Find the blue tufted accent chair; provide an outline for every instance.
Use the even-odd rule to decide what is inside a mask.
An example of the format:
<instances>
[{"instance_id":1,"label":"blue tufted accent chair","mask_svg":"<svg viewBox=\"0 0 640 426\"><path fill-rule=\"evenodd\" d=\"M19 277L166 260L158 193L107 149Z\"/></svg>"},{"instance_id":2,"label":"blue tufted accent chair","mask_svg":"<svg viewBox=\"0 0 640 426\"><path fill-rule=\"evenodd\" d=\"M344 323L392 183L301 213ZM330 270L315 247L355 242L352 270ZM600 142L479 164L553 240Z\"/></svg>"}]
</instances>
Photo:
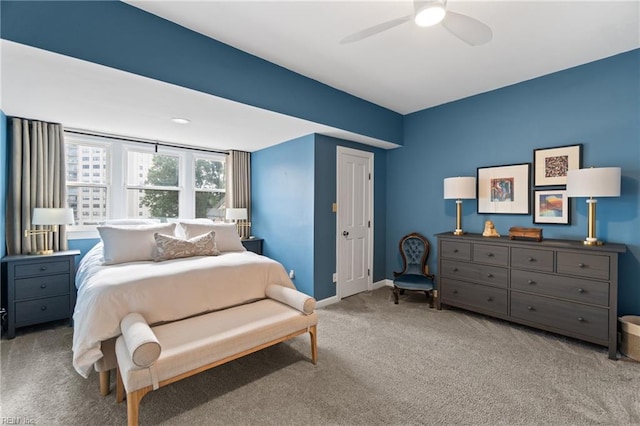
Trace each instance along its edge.
<instances>
[{"instance_id":1,"label":"blue tufted accent chair","mask_svg":"<svg viewBox=\"0 0 640 426\"><path fill-rule=\"evenodd\" d=\"M430 250L430 245L427 239L423 236L417 233L412 233L403 237L399 243L399 248L403 263L403 271L394 273L393 287L394 301L398 305L399 298L399 294L404 294L404 290L419 291L424 291L428 298L431 293L430 307L433 308L433 292L435 288L435 282L434 275L429 274L428 269L427 260Z\"/></svg>"}]
</instances>

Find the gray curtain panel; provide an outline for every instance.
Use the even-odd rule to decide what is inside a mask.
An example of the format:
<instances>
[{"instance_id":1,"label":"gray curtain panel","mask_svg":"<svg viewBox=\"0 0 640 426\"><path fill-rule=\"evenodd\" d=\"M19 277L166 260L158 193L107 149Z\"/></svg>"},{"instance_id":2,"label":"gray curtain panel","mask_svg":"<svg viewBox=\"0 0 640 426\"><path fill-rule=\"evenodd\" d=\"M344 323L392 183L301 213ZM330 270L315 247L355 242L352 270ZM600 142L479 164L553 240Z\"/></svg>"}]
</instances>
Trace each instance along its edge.
<instances>
[{"instance_id":1,"label":"gray curtain panel","mask_svg":"<svg viewBox=\"0 0 640 426\"><path fill-rule=\"evenodd\" d=\"M230 191L227 195L228 199L228 207L235 208L247 208L247 216L249 219L244 225L239 227L239 233L242 238L248 238L251 233L251 225L250 221L251 215L251 154L248 152L231 150L228 159L228 174Z\"/></svg>"},{"instance_id":2,"label":"gray curtain panel","mask_svg":"<svg viewBox=\"0 0 640 426\"><path fill-rule=\"evenodd\" d=\"M9 143L9 181L7 197L6 226L7 249L8 255L23 254L45 249L43 235L24 237L24 230L32 228L31 219L34 208L65 208L67 203L66 196L65 156L64 149L63 129L62 125L18 118L11 118L11 137ZM56 251L67 250L66 226L60 226L57 233L49 234L49 246Z\"/></svg>"}]
</instances>

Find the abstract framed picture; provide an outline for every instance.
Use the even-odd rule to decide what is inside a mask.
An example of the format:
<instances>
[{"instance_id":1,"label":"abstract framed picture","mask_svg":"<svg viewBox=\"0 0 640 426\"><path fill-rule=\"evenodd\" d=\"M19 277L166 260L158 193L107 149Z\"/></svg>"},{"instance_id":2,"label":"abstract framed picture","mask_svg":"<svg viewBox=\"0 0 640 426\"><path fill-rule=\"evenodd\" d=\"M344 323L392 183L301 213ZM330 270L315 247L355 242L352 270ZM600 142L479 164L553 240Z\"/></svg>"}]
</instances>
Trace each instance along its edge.
<instances>
[{"instance_id":1,"label":"abstract framed picture","mask_svg":"<svg viewBox=\"0 0 640 426\"><path fill-rule=\"evenodd\" d=\"M570 225L570 204L565 190L559 190L538 190L534 191L534 206L533 223L540 224L553 224Z\"/></svg>"},{"instance_id":2,"label":"abstract framed picture","mask_svg":"<svg viewBox=\"0 0 640 426\"><path fill-rule=\"evenodd\" d=\"M547 186L553 186L566 185L567 171L582 168L582 144L539 149L534 150L534 187Z\"/></svg>"},{"instance_id":3,"label":"abstract framed picture","mask_svg":"<svg viewBox=\"0 0 640 426\"><path fill-rule=\"evenodd\" d=\"M521 164L487 167L481 167L477 169L477 193L478 197L477 210L479 214L530 214L530 162Z\"/></svg>"}]
</instances>

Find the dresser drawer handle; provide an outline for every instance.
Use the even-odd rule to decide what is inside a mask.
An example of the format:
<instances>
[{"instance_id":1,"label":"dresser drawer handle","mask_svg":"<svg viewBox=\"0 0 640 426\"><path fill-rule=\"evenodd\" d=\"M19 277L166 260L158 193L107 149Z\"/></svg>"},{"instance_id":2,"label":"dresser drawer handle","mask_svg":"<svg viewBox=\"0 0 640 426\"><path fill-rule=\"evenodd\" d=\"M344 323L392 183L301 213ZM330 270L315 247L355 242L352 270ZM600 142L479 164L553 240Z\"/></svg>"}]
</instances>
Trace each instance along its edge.
<instances>
[{"instance_id":1,"label":"dresser drawer handle","mask_svg":"<svg viewBox=\"0 0 640 426\"><path fill-rule=\"evenodd\" d=\"M488 297L487 300L488 302L492 302L493 300L493 298L492 297Z\"/></svg>"},{"instance_id":2,"label":"dresser drawer handle","mask_svg":"<svg viewBox=\"0 0 640 426\"><path fill-rule=\"evenodd\" d=\"M535 258L531 257L529 257L528 260L530 262L535 262L536 260Z\"/></svg>"},{"instance_id":3,"label":"dresser drawer handle","mask_svg":"<svg viewBox=\"0 0 640 426\"><path fill-rule=\"evenodd\" d=\"M492 278L493 276L493 274L489 273L486 274L487 278Z\"/></svg>"},{"instance_id":4,"label":"dresser drawer handle","mask_svg":"<svg viewBox=\"0 0 640 426\"><path fill-rule=\"evenodd\" d=\"M580 322L584 322L585 321L583 317L579 317L576 319Z\"/></svg>"},{"instance_id":5,"label":"dresser drawer handle","mask_svg":"<svg viewBox=\"0 0 640 426\"><path fill-rule=\"evenodd\" d=\"M580 288L577 289L578 293L584 293L585 291L584 289Z\"/></svg>"},{"instance_id":6,"label":"dresser drawer handle","mask_svg":"<svg viewBox=\"0 0 640 426\"><path fill-rule=\"evenodd\" d=\"M584 268L587 266L583 263L578 263L578 265L580 268Z\"/></svg>"},{"instance_id":7,"label":"dresser drawer handle","mask_svg":"<svg viewBox=\"0 0 640 426\"><path fill-rule=\"evenodd\" d=\"M535 283L535 281L531 280L529 280L526 282L530 285L536 284Z\"/></svg>"},{"instance_id":8,"label":"dresser drawer handle","mask_svg":"<svg viewBox=\"0 0 640 426\"><path fill-rule=\"evenodd\" d=\"M40 285L40 287L41 289L45 289L47 286L48 285L44 283Z\"/></svg>"},{"instance_id":9,"label":"dresser drawer handle","mask_svg":"<svg viewBox=\"0 0 640 426\"><path fill-rule=\"evenodd\" d=\"M40 311L46 311L47 307L46 305L42 305L40 309L42 310Z\"/></svg>"},{"instance_id":10,"label":"dresser drawer handle","mask_svg":"<svg viewBox=\"0 0 640 426\"><path fill-rule=\"evenodd\" d=\"M453 272L457 272L458 270L457 266L456 268L455 266L453 269Z\"/></svg>"},{"instance_id":11,"label":"dresser drawer handle","mask_svg":"<svg viewBox=\"0 0 640 426\"><path fill-rule=\"evenodd\" d=\"M453 253L458 253L458 249L453 249Z\"/></svg>"},{"instance_id":12,"label":"dresser drawer handle","mask_svg":"<svg viewBox=\"0 0 640 426\"><path fill-rule=\"evenodd\" d=\"M42 271L46 271L47 269L47 267L45 266L41 266L40 269Z\"/></svg>"},{"instance_id":13,"label":"dresser drawer handle","mask_svg":"<svg viewBox=\"0 0 640 426\"><path fill-rule=\"evenodd\" d=\"M530 305L528 307L527 305L527 310L532 311L535 309Z\"/></svg>"},{"instance_id":14,"label":"dresser drawer handle","mask_svg":"<svg viewBox=\"0 0 640 426\"><path fill-rule=\"evenodd\" d=\"M453 290L453 294L458 294L458 290Z\"/></svg>"},{"instance_id":15,"label":"dresser drawer handle","mask_svg":"<svg viewBox=\"0 0 640 426\"><path fill-rule=\"evenodd\" d=\"M490 252L488 253L487 254L488 257L493 257L494 255L494 254Z\"/></svg>"}]
</instances>

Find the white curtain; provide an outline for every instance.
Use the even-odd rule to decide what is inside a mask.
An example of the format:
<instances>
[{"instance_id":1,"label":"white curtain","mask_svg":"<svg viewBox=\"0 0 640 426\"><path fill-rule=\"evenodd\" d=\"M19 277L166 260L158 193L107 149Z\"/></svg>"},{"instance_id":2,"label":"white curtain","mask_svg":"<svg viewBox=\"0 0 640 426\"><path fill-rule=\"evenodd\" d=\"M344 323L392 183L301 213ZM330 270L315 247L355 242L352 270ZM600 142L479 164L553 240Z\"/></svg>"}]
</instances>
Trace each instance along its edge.
<instances>
[{"instance_id":1,"label":"white curtain","mask_svg":"<svg viewBox=\"0 0 640 426\"><path fill-rule=\"evenodd\" d=\"M9 177L7 199L6 224L7 251L9 255L24 254L44 249L44 235L25 237L24 230L32 229L31 220L33 208L62 208L66 206L65 161L63 131L61 124L56 124L18 118L11 118L11 137L9 143ZM56 251L67 250L66 227L61 225L58 232L52 235L53 239L48 244Z\"/></svg>"},{"instance_id":2,"label":"white curtain","mask_svg":"<svg viewBox=\"0 0 640 426\"><path fill-rule=\"evenodd\" d=\"M229 155L227 167L228 167L229 192L227 194L227 206L233 208L246 208L249 220L245 223L240 222L243 226L238 227L241 238L248 238L251 233L251 156L249 152L238 151L232 150Z\"/></svg>"}]
</instances>

